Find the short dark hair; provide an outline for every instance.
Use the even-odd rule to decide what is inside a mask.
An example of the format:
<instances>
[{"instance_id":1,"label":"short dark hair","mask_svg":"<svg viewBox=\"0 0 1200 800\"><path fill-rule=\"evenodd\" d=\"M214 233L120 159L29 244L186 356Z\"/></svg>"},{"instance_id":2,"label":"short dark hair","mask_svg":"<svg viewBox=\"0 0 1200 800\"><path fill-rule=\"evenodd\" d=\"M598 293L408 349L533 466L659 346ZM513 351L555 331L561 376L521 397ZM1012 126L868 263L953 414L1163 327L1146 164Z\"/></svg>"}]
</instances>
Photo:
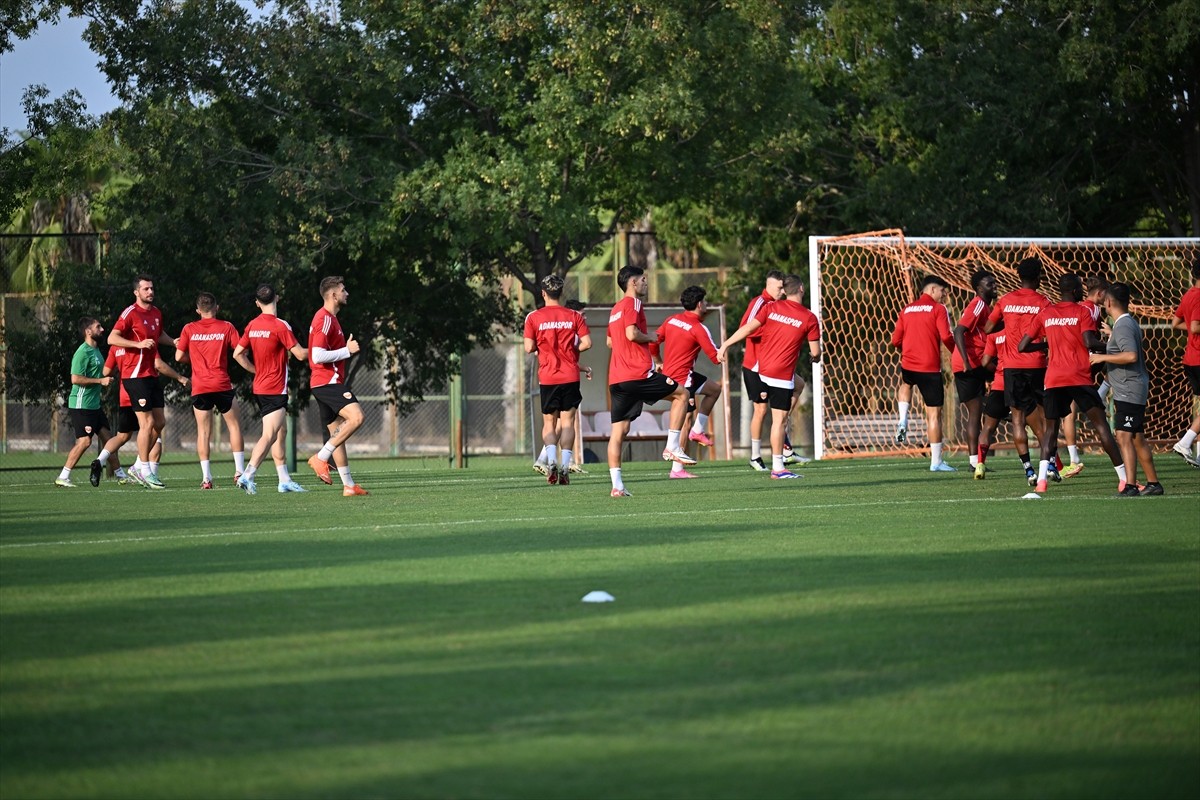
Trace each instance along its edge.
<instances>
[{"instance_id":1,"label":"short dark hair","mask_svg":"<svg viewBox=\"0 0 1200 800\"><path fill-rule=\"evenodd\" d=\"M135 291L139 287L140 283L144 281L153 284L154 282L154 278L147 274L139 274L133 279L132 287Z\"/></svg>"},{"instance_id":2,"label":"short dark hair","mask_svg":"<svg viewBox=\"0 0 1200 800\"><path fill-rule=\"evenodd\" d=\"M800 276L795 274L789 274L783 277L783 288L785 296L789 297L794 297L803 293L804 289L804 285Z\"/></svg>"},{"instance_id":3,"label":"short dark hair","mask_svg":"<svg viewBox=\"0 0 1200 800\"><path fill-rule=\"evenodd\" d=\"M86 338L87 333L87 329L97 322L99 322L97 318L89 316L82 316L77 323L81 338Z\"/></svg>"},{"instance_id":4,"label":"short dark hair","mask_svg":"<svg viewBox=\"0 0 1200 800\"><path fill-rule=\"evenodd\" d=\"M1095 273L1087 277L1085 284L1085 288L1088 293L1098 290L1107 290L1109 283L1106 277L1100 273Z\"/></svg>"},{"instance_id":5,"label":"short dark hair","mask_svg":"<svg viewBox=\"0 0 1200 800\"><path fill-rule=\"evenodd\" d=\"M557 300L561 296L565 283L562 277L554 274L550 274L545 276L540 282L540 287L547 297Z\"/></svg>"},{"instance_id":6,"label":"short dark hair","mask_svg":"<svg viewBox=\"0 0 1200 800\"><path fill-rule=\"evenodd\" d=\"M586 304L576 299L565 301L563 305L567 308L578 312L582 312L587 307Z\"/></svg>"},{"instance_id":7,"label":"short dark hair","mask_svg":"<svg viewBox=\"0 0 1200 800\"><path fill-rule=\"evenodd\" d=\"M258 286L255 292L255 298L257 302L263 305L268 305L275 302L278 296L273 288L270 284L264 283Z\"/></svg>"},{"instance_id":8,"label":"short dark hair","mask_svg":"<svg viewBox=\"0 0 1200 800\"><path fill-rule=\"evenodd\" d=\"M993 273L985 269L982 268L977 270L971 275L970 282L972 289L977 291L980 285L985 278L994 277Z\"/></svg>"},{"instance_id":9,"label":"short dark hair","mask_svg":"<svg viewBox=\"0 0 1200 800\"><path fill-rule=\"evenodd\" d=\"M215 296L208 292L201 292L197 295L196 302L196 309L202 312L207 313L214 312L217 307L217 302Z\"/></svg>"},{"instance_id":10,"label":"short dark hair","mask_svg":"<svg viewBox=\"0 0 1200 800\"><path fill-rule=\"evenodd\" d=\"M945 289L949 289L949 284L939 276L931 274L925 277L920 284L920 292L923 293L931 285Z\"/></svg>"},{"instance_id":11,"label":"short dark hair","mask_svg":"<svg viewBox=\"0 0 1200 800\"><path fill-rule=\"evenodd\" d=\"M1107 286L1106 292L1109 297L1120 306L1128 309L1131 295L1131 288L1127 283L1115 282Z\"/></svg>"},{"instance_id":12,"label":"short dark hair","mask_svg":"<svg viewBox=\"0 0 1200 800\"><path fill-rule=\"evenodd\" d=\"M689 311L694 311L700 302L704 300L706 296L706 290L701 287L692 285L686 288L681 294L680 301L683 308Z\"/></svg>"},{"instance_id":13,"label":"short dark hair","mask_svg":"<svg viewBox=\"0 0 1200 800\"><path fill-rule=\"evenodd\" d=\"M1078 300L1082 297L1083 289L1083 282L1077 274L1069 272L1061 275L1058 280L1059 290L1064 296L1069 294L1073 296Z\"/></svg>"},{"instance_id":14,"label":"short dark hair","mask_svg":"<svg viewBox=\"0 0 1200 800\"><path fill-rule=\"evenodd\" d=\"M1027 257L1018 263L1017 268L1017 273L1022 282L1033 282L1041 278L1043 271L1041 261L1035 257Z\"/></svg>"},{"instance_id":15,"label":"short dark hair","mask_svg":"<svg viewBox=\"0 0 1200 800\"><path fill-rule=\"evenodd\" d=\"M772 269L766 273L765 280L775 279L778 280L783 281L786 275L781 271L776 269Z\"/></svg>"},{"instance_id":16,"label":"short dark hair","mask_svg":"<svg viewBox=\"0 0 1200 800\"><path fill-rule=\"evenodd\" d=\"M625 266L619 272L617 278L618 286L622 292L626 291L628 282L632 278L643 275L645 272L642 268L634 266Z\"/></svg>"},{"instance_id":17,"label":"short dark hair","mask_svg":"<svg viewBox=\"0 0 1200 800\"><path fill-rule=\"evenodd\" d=\"M344 278L341 276L327 276L320 281L319 290L322 300L330 290L344 284Z\"/></svg>"}]
</instances>

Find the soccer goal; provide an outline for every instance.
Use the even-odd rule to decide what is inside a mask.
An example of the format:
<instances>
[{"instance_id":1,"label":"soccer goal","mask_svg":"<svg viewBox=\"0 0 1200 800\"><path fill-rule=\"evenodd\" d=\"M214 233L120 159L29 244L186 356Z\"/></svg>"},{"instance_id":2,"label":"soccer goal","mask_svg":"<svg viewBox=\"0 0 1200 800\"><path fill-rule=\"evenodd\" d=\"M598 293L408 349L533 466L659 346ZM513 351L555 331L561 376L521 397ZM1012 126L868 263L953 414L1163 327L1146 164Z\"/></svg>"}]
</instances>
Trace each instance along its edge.
<instances>
[{"instance_id":1,"label":"soccer goal","mask_svg":"<svg viewBox=\"0 0 1200 800\"><path fill-rule=\"evenodd\" d=\"M900 375L899 354L889 346L897 315L913 298L923 277L935 273L952 285L945 301L954 324L973 295L969 276L982 267L996 275L999 295L1019 287L1015 265L1026 256L1039 257L1045 268L1042 292L1057 301L1057 276L1071 271L1085 278L1094 273L1132 285L1135 295L1131 310L1143 328L1151 384L1147 414L1146 438L1161 442L1176 439L1192 418L1192 396L1180 366L1186 336L1169 325L1182 294L1191 286L1190 266L1200 257L1200 239L1090 239L942 238L906 237L898 229L836 237L812 236L809 242L811 304L821 321L824 357L813 369L814 448L817 459L920 453L924 443L924 409L915 392L909 423L910 445L895 445L896 409ZM955 394L948 353L944 353L943 366L947 391L942 425L947 448L964 449L965 417ZM1081 445L1096 444L1089 426L1079 427ZM1012 440L1006 424L998 433L998 447Z\"/></svg>"}]
</instances>

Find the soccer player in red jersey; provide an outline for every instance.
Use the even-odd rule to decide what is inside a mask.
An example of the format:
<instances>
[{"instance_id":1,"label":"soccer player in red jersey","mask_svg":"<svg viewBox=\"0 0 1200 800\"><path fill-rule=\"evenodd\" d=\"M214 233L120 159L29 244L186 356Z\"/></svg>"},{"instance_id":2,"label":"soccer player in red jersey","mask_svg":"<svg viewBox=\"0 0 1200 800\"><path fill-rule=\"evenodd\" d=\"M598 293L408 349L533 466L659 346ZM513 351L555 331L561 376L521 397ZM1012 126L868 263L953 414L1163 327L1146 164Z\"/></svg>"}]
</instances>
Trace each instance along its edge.
<instances>
[{"instance_id":1,"label":"soccer player in red jersey","mask_svg":"<svg viewBox=\"0 0 1200 800\"><path fill-rule=\"evenodd\" d=\"M98 486L104 467L108 465L112 477L116 478L120 484L125 484L129 477L119 463L118 450L133 437L139 430L138 420L133 411L130 399L120 379L122 367L126 353L125 349L120 347L110 347L104 364L103 373L107 376L116 374L118 389L118 407L116 433L104 445L96 460L91 463L90 483L94 486ZM159 359L155 366L160 374L181 382L183 377ZM159 463L162 448L161 439L157 439L151 450L149 463Z\"/></svg>"},{"instance_id":2,"label":"soccer player in red jersey","mask_svg":"<svg viewBox=\"0 0 1200 800\"><path fill-rule=\"evenodd\" d=\"M1190 385L1194 397L1200 397L1200 259L1191 266L1193 285L1183 296L1173 315L1172 327L1186 333L1187 339L1182 361L1184 374ZM1200 447L1194 456L1192 450L1200 434L1200 413L1197 413L1188 429L1177 443L1173 445L1172 450L1177 453L1192 467L1200 468Z\"/></svg>"},{"instance_id":3,"label":"soccer player in red jersey","mask_svg":"<svg viewBox=\"0 0 1200 800\"><path fill-rule=\"evenodd\" d=\"M202 472L201 489L213 489L210 455L210 444L213 410L221 414L227 426L235 468L234 483L244 470L244 444L239 417L234 401L234 392L228 369L229 357L240 337L237 330L230 322L216 318L219 308L215 296L207 292L202 292L197 295L196 310L200 320L185 324L175 345L179 364L191 362L191 397L197 428L196 449Z\"/></svg>"},{"instance_id":4,"label":"soccer player in red jersey","mask_svg":"<svg viewBox=\"0 0 1200 800\"><path fill-rule=\"evenodd\" d=\"M610 310L606 341L610 349L609 376L610 408L612 427L608 447L608 460L613 498L630 496L623 483L621 472L621 452L631 422L641 414L644 403L669 398L671 405L667 445L663 452L664 460L681 461L686 467L695 463L680 447L681 430L687 413L688 395L684 387L670 378L654 370L648 345L657 338L647 332L647 324L642 302L648 290L648 280L642 268L627 266L619 271L617 281L625 296Z\"/></svg>"},{"instance_id":5,"label":"soccer player in red jersey","mask_svg":"<svg viewBox=\"0 0 1200 800\"><path fill-rule=\"evenodd\" d=\"M234 359L254 376L252 389L262 421L262 432L252 451L249 463L236 484L248 494L257 494L256 473L269 450L276 466L279 493L307 491L293 480L287 469L284 445L288 374L288 353L301 361L307 360L308 350L299 344L289 324L277 317L278 296L270 284L261 284L256 290L254 299L261 313L247 325L233 352Z\"/></svg>"},{"instance_id":6,"label":"soccer player in red jersey","mask_svg":"<svg viewBox=\"0 0 1200 800\"><path fill-rule=\"evenodd\" d=\"M769 468L764 463L761 456L762 428L768 412L767 387L762 381L757 370L757 347L762 335L756 334L746 339L742 369L743 383L748 397L753 407L750 429L751 454L750 465L758 471L765 471ZM782 298L784 273L777 270L767 272L764 291L748 305L738 326L743 326L756 316L764 305Z\"/></svg>"},{"instance_id":7,"label":"soccer player in red jersey","mask_svg":"<svg viewBox=\"0 0 1200 800\"><path fill-rule=\"evenodd\" d=\"M967 415L966 435L968 442L977 442L979 438L983 405L989 373L981 364L986 337L984 327L991 312L991 304L996 296L996 281L993 274L980 268L971 277L971 284L977 296L968 303L961 316L958 324L952 331L955 343L951 363L959 402L966 407ZM979 461L977 453L971 453L969 457L970 467L977 468Z\"/></svg>"},{"instance_id":8,"label":"soccer player in red jersey","mask_svg":"<svg viewBox=\"0 0 1200 800\"><path fill-rule=\"evenodd\" d=\"M1001 297L997 302L984 329L989 333L1001 329L1006 331L1004 384L1007 401L1011 411L1014 440L1019 453L1028 453L1026 425L1031 415L1036 419L1036 411L1043 403L1046 358L1043 351L1019 352L1018 347L1025 333L1042 309L1050 305L1050 300L1038 291L1042 278L1042 263L1034 256L1019 261L1017 271L1021 284L1020 288ZM1031 465L1026 465L1026 477L1030 486L1036 486L1037 476ZM1040 441L1045 441L1044 421L1035 428Z\"/></svg>"},{"instance_id":9,"label":"soccer player in red jersey","mask_svg":"<svg viewBox=\"0 0 1200 800\"><path fill-rule=\"evenodd\" d=\"M328 276L321 281L319 290L324 304L314 315L309 332L310 385L313 397L317 400L322 424L327 427L330 436L318 453L309 458L307 463L322 482L332 485L328 463L333 459L342 482L344 496L364 496L369 493L356 483L351 476L345 442L362 424L364 417L361 405L345 383L349 358L359 352L359 343L351 336L345 336L336 314L349 300L342 276Z\"/></svg>"},{"instance_id":10,"label":"soccer player in red jersey","mask_svg":"<svg viewBox=\"0 0 1200 800\"><path fill-rule=\"evenodd\" d=\"M150 454L156 440L160 440L165 423L165 403L162 387L158 379L159 346L174 346L174 339L163 330L161 311L153 305L155 291L153 278L140 274L133 283L134 302L123 311L109 333L108 345L125 348L126 354L122 371L122 383L128 394L139 424L137 443L138 459L130 470L131 477L136 481L151 488L165 488L156 473L156 462L151 462ZM188 379L181 380L187 386Z\"/></svg>"},{"instance_id":11,"label":"soccer player in red jersey","mask_svg":"<svg viewBox=\"0 0 1200 800\"><path fill-rule=\"evenodd\" d=\"M948 284L938 276L930 275L922 281L918 298L903 308L898 317L890 345L901 349L901 384L898 399L899 422L896 438L898 444L907 441L907 420L914 385L919 388L926 407L927 436L931 453L930 472L956 472L955 468L945 463L942 456L941 408L944 404L945 394L941 372L941 351L943 346L949 349L953 347L954 339L951 331L948 311L942 303Z\"/></svg>"},{"instance_id":12,"label":"soccer player in red jersey","mask_svg":"<svg viewBox=\"0 0 1200 800\"><path fill-rule=\"evenodd\" d=\"M582 314L562 306L561 299L564 283L559 275L549 275L541 280L542 307L528 314L524 322L523 339L525 352L538 354L538 379L540 388L545 462L539 461L549 484L569 485L569 475L573 454L576 412L581 403L579 353L591 348L590 331ZM563 462L559 466L559 448Z\"/></svg>"},{"instance_id":13,"label":"soccer player in red jersey","mask_svg":"<svg viewBox=\"0 0 1200 800\"><path fill-rule=\"evenodd\" d=\"M1071 413L1063 418L1061 426L1062 434L1068 449L1069 463L1061 472L1061 476L1065 479L1073 477L1083 471L1084 467L1077 443L1075 416L1079 409L1074 404ZM1086 280L1084 297L1080 304L1090 313L1098 328L1103 318L1106 292L1108 287L1108 281L1103 275L1093 274ZM1094 364L1092 368L1093 375L1102 379L1098 393L1103 402L1108 389L1108 383L1103 380L1103 364Z\"/></svg>"},{"instance_id":14,"label":"soccer player in red jersey","mask_svg":"<svg viewBox=\"0 0 1200 800\"><path fill-rule=\"evenodd\" d=\"M803 477L786 469L784 461L784 439L787 416L791 408L797 362L804 342L808 341L811 359L815 364L821 357L820 330L816 316L801 304L803 296L803 283L799 275L789 274L783 280L783 297L776 302L763 305L752 319L732 334L718 351L717 362L724 362L730 346L744 340L761 330L757 354L759 376L767 388L767 398L772 414L771 444L772 448L772 479L791 479Z\"/></svg>"},{"instance_id":15,"label":"soccer player in red jersey","mask_svg":"<svg viewBox=\"0 0 1200 800\"><path fill-rule=\"evenodd\" d=\"M661 358L663 374L685 387L689 395L689 412L695 410L695 418L687 439L711 448L713 441L707 433L709 416L722 391L722 384L694 370L696 360L701 350L716 364L717 349L710 331L702 322L708 312L705 289L698 286L690 286L681 293L681 301L684 311L666 319L657 331L656 341L650 345L652 357ZM673 460L670 478L694 478L681 463Z\"/></svg>"},{"instance_id":16,"label":"soccer player in red jersey","mask_svg":"<svg viewBox=\"0 0 1200 800\"><path fill-rule=\"evenodd\" d=\"M1107 422L1104 407L1092 378L1089 352L1105 352L1090 311L1080 304L1083 294L1083 283L1076 274L1067 273L1059 277L1060 301L1042 309L1025 331L1018 346L1018 353L1025 354L1037 351L1048 352L1044 384L1045 436L1040 438L1041 452L1036 487L1037 493L1045 493L1050 466L1055 459L1061 418L1071 413L1072 402L1076 404L1096 431L1102 446L1110 458L1121 483L1125 483L1125 469L1123 459Z\"/></svg>"}]
</instances>

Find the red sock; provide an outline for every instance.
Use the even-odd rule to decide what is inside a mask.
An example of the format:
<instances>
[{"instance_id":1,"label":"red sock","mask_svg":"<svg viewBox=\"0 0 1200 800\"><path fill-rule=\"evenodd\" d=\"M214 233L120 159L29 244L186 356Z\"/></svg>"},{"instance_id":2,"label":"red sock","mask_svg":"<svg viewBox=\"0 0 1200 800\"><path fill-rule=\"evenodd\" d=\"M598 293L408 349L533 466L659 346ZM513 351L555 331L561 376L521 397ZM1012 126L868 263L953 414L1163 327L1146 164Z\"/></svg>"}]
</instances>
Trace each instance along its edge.
<instances>
[{"instance_id":1,"label":"red sock","mask_svg":"<svg viewBox=\"0 0 1200 800\"><path fill-rule=\"evenodd\" d=\"M978 463L985 463L987 455L988 449L989 449L987 445L979 445L977 449L978 455Z\"/></svg>"}]
</instances>

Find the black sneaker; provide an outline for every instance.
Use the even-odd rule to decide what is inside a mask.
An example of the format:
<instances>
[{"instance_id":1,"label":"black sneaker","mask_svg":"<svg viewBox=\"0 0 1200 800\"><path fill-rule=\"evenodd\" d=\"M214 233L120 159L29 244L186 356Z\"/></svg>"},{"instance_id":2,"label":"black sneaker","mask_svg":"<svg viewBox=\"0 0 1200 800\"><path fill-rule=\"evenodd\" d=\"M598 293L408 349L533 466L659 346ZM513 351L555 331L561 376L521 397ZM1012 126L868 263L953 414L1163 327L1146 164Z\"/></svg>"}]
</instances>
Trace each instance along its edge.
<instances>
[{"instance_id":1,"label":"black sneaker","mask_svg":"<svg viewBox=\"0 0 1200 800\"><path fill-rule=\"evenodd\" d=\"M98 487L102 475L103 467L98 459L91 462L89 474L89 482L94 487Z\"/></svg>"},{"instance_id":2,"label":"black sneaker","mask_svg":"<svg viewBox=\"0 0 1200 800\"><path fill-rule=\"evenodd\" d=\"M768 468L761 457L750 459L750 466L757 471L768 471Z\"/></svg>"},{"instance_id":3,"label":"black sneaker","mask_svg":"<svg viewBox=\"0 0 1200 800\"><path fill-rule=\"evenodd\" d=\"M1059 471L1052 467L1047 471L1047 476L1051 482L1060 483L1064 480L1063 479Z\"/></svg>"},{"instance_id":4,"label":"black sneaker","mask_svg":"<svg viewBox=\"0 0 1200 800\"><path fill-rule=\"evenodd\" d=\"M906 427L898 427L895 437L895 443L898 445L904 445L907 441L907 431Z\"/></svg>"},{"instance_id":5,"label":"black sneaker","mask_svg":"<svg viewBox=\"0 0 1200 800\"><path fill-rule=\"evenodd\" d=\"M1160 483L1154 482L1148 482L1145 486L1139 493L1139 496L1160 496L1165 494L1164 489Z\"/></svg>"},{"instance_id":6,"label":"black sneaker","mask_svg":"<svg viewBox=\"0 0 1200 800\"><path fill-rule=\"evenodd\" d=\"M1119 497L1138 497L1141 493L1135 484L1128 484L1116 494Z\"/></svg>"},{"instance_id":7,"label":"black sneaker","mask_svg":"<svg viewBox=\"0 0 1200 800\"><path fill-rule=\"evenodd\" d=\"M1032 467L1026 467L1026 476L1028 485L1032 487L1036 486L1037 482L1037 474Z\"/></svg>"}]
</instances>

